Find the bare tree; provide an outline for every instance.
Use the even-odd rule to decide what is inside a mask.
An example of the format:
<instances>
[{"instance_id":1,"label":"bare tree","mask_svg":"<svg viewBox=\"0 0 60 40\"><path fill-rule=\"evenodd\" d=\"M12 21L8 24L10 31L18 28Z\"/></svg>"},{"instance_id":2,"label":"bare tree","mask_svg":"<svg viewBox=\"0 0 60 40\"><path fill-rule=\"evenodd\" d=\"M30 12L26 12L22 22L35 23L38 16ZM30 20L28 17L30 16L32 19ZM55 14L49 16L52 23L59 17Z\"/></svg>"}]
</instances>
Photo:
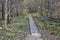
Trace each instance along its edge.
<instances>
[{"instance_id":1,"label":"bare tree","mask_svg":"<svg viewBox=\"0 0 60 40\"><path fill-rule=\"evenodd\" d=\"M43 0L40 0L40 16L43 16L42 9Z\"/></svg>"},{"instance_id":2,"label":"bare tree","mask_svg":"<svg viewBox=\"0 0 60 40\"><path fill-rule=\"evenodd\" d=\"M31 12L37 12L38 10L38 5L36 4L38 4L37 0L26 0L25 3L26 7L29 11L29 12L33 13Z\"/></svg>"},{"instance_id":3,"label":"bare tree","mask_svg":"<svg viewBox=\"0 0 60 40\"><path fill-rule=\"evenodd\" d=\"M5 5L3 0L2 1L2 19L4 20L5 15L4 6Z\"/></svg>"},{"instance_id":4,"label":"bare tree","mask_svg":"<svg viewBox=\"0 0 60 40\"><path fill-rule=\"evenodd\" d=\"M7 15L8 17L7 9L8 7L7 6L8 0L5 0L5 18L4 25L4 29L7 29Z\"/></svg>"},{"instance_id":5,"label":"bare tree","mask_svg":"<svg viewBox=\"0 0 60 40\"><path fill-rule=\"evenodd\" d=\"M12 3L11 5L11 0L8 0L8 12L7 23L10 24L11 22L10 23L11 19L11 7Z\"/></svg>"},{"instance_id":6,"label":"bare tree","mask_svg":"<svg viewBox=\"0 0 60 40\"><path fill-rule=\"evenodd\" d=\"M18 17L18 12L19 0L15 0L16 6L16 14Z\"/></svg>"}]
</instances>

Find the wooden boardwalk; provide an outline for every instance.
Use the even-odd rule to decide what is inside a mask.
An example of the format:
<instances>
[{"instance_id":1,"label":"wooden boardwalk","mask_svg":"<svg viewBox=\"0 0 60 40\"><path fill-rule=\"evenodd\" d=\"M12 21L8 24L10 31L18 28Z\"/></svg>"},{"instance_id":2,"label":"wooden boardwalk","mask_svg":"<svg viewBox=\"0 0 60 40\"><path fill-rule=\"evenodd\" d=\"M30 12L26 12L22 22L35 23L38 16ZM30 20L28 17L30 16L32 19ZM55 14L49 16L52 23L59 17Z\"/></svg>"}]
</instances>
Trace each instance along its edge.
<instances>
[{"instance_id":1,"label":"wooden boardwalk","mask_svg":"<svg viewBox=\"0 0 60 40\"><path fill-rule=\"evenodd\" d=\"M32 17L33 16L29 16L29 20L30 28L31 35L40 36L41 36L40 32L39 32L37 27Z\"/></svg>"},{"instance_id":2,"label":"wooden boardwalk","mask_svg":"<svg viewBox=\"0 0 60 40\"><path fill-rule=\"evenodd\" d=\"M25 40L44 40L42 38L34 36L27 36Z\"/></svg>"},{"instance_id":3,"label":"wooden boardwalk","mask_svg":"<svg viewBox=\"0 0 60 40\"><path fill-rule=\"evenodd\" d=\"M29 16L29 20L30 28L31 35L26 37L25 40L44 40L41 38L41 34L40 34L36 25L32 17L33 16Z\"/></svg>"}]
</instances>

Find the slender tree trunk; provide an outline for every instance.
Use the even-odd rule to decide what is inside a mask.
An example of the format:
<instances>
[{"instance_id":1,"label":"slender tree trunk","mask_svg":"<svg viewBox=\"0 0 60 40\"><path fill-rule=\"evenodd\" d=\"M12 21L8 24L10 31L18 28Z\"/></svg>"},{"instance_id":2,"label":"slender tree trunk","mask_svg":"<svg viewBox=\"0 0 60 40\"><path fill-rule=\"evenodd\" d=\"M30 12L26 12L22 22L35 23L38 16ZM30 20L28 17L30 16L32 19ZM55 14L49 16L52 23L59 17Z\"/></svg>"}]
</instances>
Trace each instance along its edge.
<instances>
[{"instance_id":1,"label":"slender tree trunk","mask_svg":"<svg viewBox=\"0 0 60 40\"><path fill-rule=\"evenodd\" d=\"M16 5L16 14L18 17L18 5Z\"/></svg>"},{"instance_id":2,"label":"slender tree trunk","mask_svg":"<svg viewBox=\"0 0 60 40\"><path fill-rule=\"evenodd\" d=\"M16 15L18 16L19 15L18 12L18 0L16 0Z\"/></svg>"},{"instance_id":3,"label":"slender tree trunk","mask_svg":"<svg viewBox=\"0 0 60 40\"><path fill-rule=\"evenodd\" d=\"M60 19L59 16L60 13L58 13L58 21Z\"/></svg>"},{"instance_id":4,"label":"slender tree trunk","mask_svg":"<svg viewBox=\"0 0 60 40\"><path fill-rule=\"evenodd\" d=\"M50 9L50 18L52 18L52 9Z\"/></svg>"},{"instance_id":5,"label":"slender tree trunk","mask_svg":"<svg viewBox=\"0 0 60 40\"><path fill-rule=\"evenodd\" d=\"M43 16L42 10L42 6L43 0L40 0L40 16Z\"/></svg>"},{"instance_id":6,"label":"slender tree trunk","mask_svg":"<svg viewBox=\"0 0 60 40\"><path fill-rule=\"evenodd\" d=\"M8 16L7 10L8 6L7 8L7 0L6 0L5 5L5 18L4 25L4 29L7 29L7 14Z\"/></svg>"},{"instance_id":7,"label":"slender tree trunk","mask_svg":"<svg viewBox=\"0 0 60 40\"><path fill-rule=\"evenodd\" d=\"M4 3L2 1L2 19L3 21L5 16L4 7Z\"/></svg>"},{"instance_id":8,"label":"slender tree trunk","mask_svg":"<svg viewBox=\"0 0 60 40\"><path fill-rule=\"evenodd\" d=\"M8 0L8 12L7 23L10 24L11 22L10 23L11 18L10 20L11 16L11 0Z\"/></svg>"}]
</instances>

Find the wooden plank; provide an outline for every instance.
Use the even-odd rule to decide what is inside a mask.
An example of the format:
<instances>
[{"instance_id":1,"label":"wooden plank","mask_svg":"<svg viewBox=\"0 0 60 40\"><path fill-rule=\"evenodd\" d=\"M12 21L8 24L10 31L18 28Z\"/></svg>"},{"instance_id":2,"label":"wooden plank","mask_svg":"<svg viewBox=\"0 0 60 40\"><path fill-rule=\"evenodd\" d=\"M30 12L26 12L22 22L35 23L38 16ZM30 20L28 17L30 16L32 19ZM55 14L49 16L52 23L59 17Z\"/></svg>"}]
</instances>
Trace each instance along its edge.
<instances>
[{"instance_id":1,"label":"wooden plank","mask_svg":"<svg viewBox=\"0 0 60 40\"><path fill-rule=\"evenodd\" d=\"M40 32L39 32L37 27L32 17L33 16L29 16L29 20L30 28L31 35L38 36L40 36L41 38L41 36Z\"/></svg>"}]
</instances>

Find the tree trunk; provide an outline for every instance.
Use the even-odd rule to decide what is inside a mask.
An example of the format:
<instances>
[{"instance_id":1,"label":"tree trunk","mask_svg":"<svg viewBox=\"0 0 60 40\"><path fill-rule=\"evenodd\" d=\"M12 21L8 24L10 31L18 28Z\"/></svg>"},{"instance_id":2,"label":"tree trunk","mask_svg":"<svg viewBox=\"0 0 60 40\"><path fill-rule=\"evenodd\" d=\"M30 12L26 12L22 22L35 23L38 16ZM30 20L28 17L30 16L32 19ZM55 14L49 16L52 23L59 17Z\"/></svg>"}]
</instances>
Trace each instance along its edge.
<instances>
[{"instance_id":1,"label":"tree trunk","mask_svg":"<svg viewBox=\"0 0 60 40\"><path fill-rule=\"evenodd\" d=\"M43 16L42 10L42 6L43 0L40 0L40 16Z\"/></svg>"},{"instance_id":2,"label":"tree trunk","mask_svg":"<svg viewBox=\"0 0 60 40\"><path fill-rule=\"evenodd\" d=\"M18 17L18 0L16 0L16 14Z\"/></svg>"},{"instance_id":3,"label":"tree trunk","mask_svg":"<svg viewBox=\"0 0 60 40\"><path fill-rule=\"evenodd\" d=\"M7 8L7 0L6 0L5 5L5 18L4 25L4 29L7 29L7 14L8 16L7 10L8 6Z\"/></svg>"},{"instance_id":4,"label":"tree trunk","mask_svg":"<svg viewBox=\"0 0 60 40\"><path fill-rule=\"evenodd\" d=\"M7 20L7 24L8 24L12 23L9 21L11 21L10 17L11 19L11 2L12 1L8 0L8 15Z\"/></svg>"},{"instance_id":5,"label":"tree trunk","mask_svg":"<svg viewBox=\"0 0 60 40\"><path fill-rule=\"evenodd\" d=\"M2 20L4 20L5 14L4 7L4 3L2 1Z\"/></svg>"},{"instance_id":6,"label":"tree trunk","mask_svg":"<svg viewBox=\"0 0 60 40\"><path fill-rule=\"evenodd\" d=\"M59 14L60 16L60 13L58 13L58 21L60 19Z\"/></svg>"},{"instance_id":7,"label":"tree trunk","mask_svg":"<svg viewBox=\"0 0 60 40\"><path fill-rule=\"evenodd\" d=\"M49 5L50 16L51 19L52 17L52 6L50 6L51 3L51 0L49 0L50 2L48 3Z\"/></svg>"}]
</instances>

